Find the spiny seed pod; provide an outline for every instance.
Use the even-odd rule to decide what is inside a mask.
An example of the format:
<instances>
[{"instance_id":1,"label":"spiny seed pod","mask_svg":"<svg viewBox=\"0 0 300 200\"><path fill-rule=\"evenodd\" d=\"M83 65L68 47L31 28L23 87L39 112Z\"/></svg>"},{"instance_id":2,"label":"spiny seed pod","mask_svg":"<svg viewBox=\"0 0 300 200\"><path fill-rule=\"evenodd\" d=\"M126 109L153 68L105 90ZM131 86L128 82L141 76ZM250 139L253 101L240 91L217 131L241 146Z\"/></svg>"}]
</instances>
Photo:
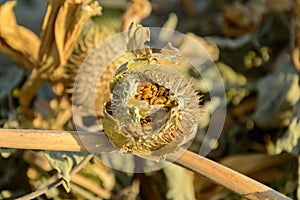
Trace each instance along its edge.
<instances>
[{"instance_id":1,"label":"spiny seed pod","mask_svg":"<svg viewBox=\"0 0 300 200\"><path fill-rule=\"evenodd\" d=\"M199 117L199 99L189 81L170 67L159 64L157 60L147 64L136 61L129 63L128 70L115 76L114 84L112 84L112 100L106 103L104 110L104 130L111 142L118 147L124 152L130 152L141 155L152 155L161 156L169 152L175 151L178 147L191 139L195 136L197 129ZM134 67L130 66L134 63Z\"/></svg>"},{"instance_id":2,"label":"spiny seed pod","mask_svg":"<svg viewBox=\"0 0 300 200\"><path fill-rule=\"evenodd\" d=\"M96 20L90 20L85 26L77 42L74 47L72 54L69 59L67 63L64 67L64 77L65 93L72 97L72 101L73 105L77 105L84 108L84 110L88 113L94 110L94 106L93 100L90 96L94 94L95 88L92 82L97 82L98 78L102 75L103 78L96 89L97 95L98 93L97 104L100 108L97 109L103 110L103 104L110 99L109 98L110 93L108 87L109 84L115 72L118 67L117 65L113 65L104 72L103 71L103 76L101 71L95 70L95 66L98 66L109 61L114 54L117 50L113 46L108 46L107 45L105 49L101 49L105 57L94 56L93 59L89 59L88 61L83 62L89 54L100 44L106 39L117 32L114 29ZM76 76L79 70L83 63L85 64L80 76ZM77 78L77 88L74 89L74 85L75 77ZM101 118L104 114L99 113Z\"/></svg>"}]
</instances>

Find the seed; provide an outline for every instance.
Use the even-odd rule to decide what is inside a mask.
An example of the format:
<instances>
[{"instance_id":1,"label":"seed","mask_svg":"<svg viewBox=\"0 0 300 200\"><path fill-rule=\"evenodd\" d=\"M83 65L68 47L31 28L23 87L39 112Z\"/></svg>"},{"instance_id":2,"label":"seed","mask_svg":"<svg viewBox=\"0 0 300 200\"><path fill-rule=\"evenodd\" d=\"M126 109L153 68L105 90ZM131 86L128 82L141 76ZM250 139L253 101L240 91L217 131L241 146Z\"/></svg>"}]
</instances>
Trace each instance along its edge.
<instances>
[{"instance_id":1,"label":"seed","mask_svg":"<svg viewBox=\"0 0 300 200\"><path fill-rule=\"evenodd\" d=\"M149 83L146 83L144 87L147 88L151 87L152 83L148 82Z\"/></svg>"},{"instance_id":2,"label":"seed","mask_svg":"<svg viewBox=\"0 0 300 200\"><path fill-rule=\"evenodd\" d=\"M143 100L149 99L153 98L151 97L153 96L151 90L150 92L143 95Z\"/></svg>"},{"instance_id":3,"label":"seed","mask_svg":"<svg viewBox=\"0 0 300 200\"><path fill-rule=\"evenodd\" d=\"M172 106L174 107L178 106L178 102L174 100L172 102Z\"/></svg>"},{"instance_id":4,"label":"seed","mask_svg":"<svg viewBox=\"0 0 300 200\"><path fill-rule=\"evenodd\" d=\"M165 112L169 112L170 111L170 107L169 106L165 106L162 108Z\"/></svg>"},{"instance_id":5,"label":"seed","mask_svg":"<svg viewBox=\"0 0 300 200\"><path fill-rule=\"evenodd\" d=\"M156 96L154 96L150 99L149 104L152 105L153 105L155 100L158 99Z\"/></svg>"},{"instance_id":6,"label":"seed","mask_svg":"<svg viewBox=\"0 0 300 200\"><path fill-rule=\"evenodd\" d=\"M154 91L158 91L158 89L156 85L151 85L151 89Z\"/></svg>"},{"instance_id":7,"label":"seed","mask_svg":"<svg viewBox=\"0 0 300 200\"><path fill-rule=\"evenodd\" d=\"M144 119L148 121L146 122L151 122L152 121L150 116L148 116Z\"/></svg>"},{"instance_id":8,"label":"seed","mask_svg":"<svg viewBox=\"0 0 300 200\"><path fill-rule=\"evenodd\" d=\"M158 92L158 96L163 96L167 97L168 95L168 91L164 90L159 90Z\"/></svg>"},{"instance_id":9,"label":"seed","mask_svg":"<svg viewBox=\"0 0 300 200\"><path fill-rule=\"evenodd\" d=\"M144 87L143 86L139 86L137 89L137 92L140 93L141 92L142 94Z\"/></svg>"},{"instance_id":10,"label":"seed","mask_svg":"<svg viewBox=\"0 0 300 200\"><path fill-rule=\"evenodd\" d=\"M163 99L159 98L158 97L155 101L154 99L153 105L159 104L163 104L165 101Z\"/></svg>"},{"instance_id":11,"label":"seed","mask_svg":"<svg viewBox=\"0 0 300 200\"><path fill-rule=\"evenodd\" d=\"M156 99L153 103L153 105L158 104L164 104L167 100L167 98L163 96L160 96L160 97Z\"/></svg>"},{"instance_id":12,"label":"seed","mask_svg":"<svg viewBox=\"0 0 300 200\"><path fill-rule=\"evenodd\" d=\"M139 100L143 100L142 99L143 96L139 94L137 94L136 96L135 94L135 99Z\"/></svg>"}]
</instances>

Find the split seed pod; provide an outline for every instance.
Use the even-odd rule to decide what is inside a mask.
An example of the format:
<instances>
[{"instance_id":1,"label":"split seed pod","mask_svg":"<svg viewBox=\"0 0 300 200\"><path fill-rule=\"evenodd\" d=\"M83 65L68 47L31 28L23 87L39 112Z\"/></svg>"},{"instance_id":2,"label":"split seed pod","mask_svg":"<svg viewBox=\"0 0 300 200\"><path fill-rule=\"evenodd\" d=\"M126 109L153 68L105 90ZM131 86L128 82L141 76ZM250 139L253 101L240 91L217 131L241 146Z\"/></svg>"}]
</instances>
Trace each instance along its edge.
<instances>
[{"instance_id":1,"label":"split seed pod","mask_svg":"<svg viewBox=\"0 0 300 200\"><path fill-rule=\"evenodd\" d=\"M199 99L192 86L189 81L169 66L159 64L159 61L155 59L151 62L135 60L127 64L127 70L117 73L111 85L112 100L106 103L104 110L104 130L109 139L114 145L120 148L122 152L129 152L140 155L162 156L167 153L175 151L179 147L192 139L195 135L197 130L199 117Z\"/></svg>"},{"instance_id":2,"label":"split seed pod","mask_svg":"<svg viewBox=\"0 0 300 200\"><path fill-rule=\"evenodd\" d=\"M197 131L199 118L199 99L190 82L173 68L187 61L180 55L179 50L173 47L169 44L158 53L153 53L150 47L144 45L144 42L150 40L150 30L141 26L131 27L128 36L128 54L134 55L133 59L129 60L118 69L113 78L110 84L110 91L112 95L112 99L105 103L103 111L104 116L103 125L104 131L109 139L115 146L119 147L121 152L127 152L146 157L152 157L156 156L161 157L168 153L176 151L179 147L192 139L195 135Z\"/></svg>"}]
</instances>

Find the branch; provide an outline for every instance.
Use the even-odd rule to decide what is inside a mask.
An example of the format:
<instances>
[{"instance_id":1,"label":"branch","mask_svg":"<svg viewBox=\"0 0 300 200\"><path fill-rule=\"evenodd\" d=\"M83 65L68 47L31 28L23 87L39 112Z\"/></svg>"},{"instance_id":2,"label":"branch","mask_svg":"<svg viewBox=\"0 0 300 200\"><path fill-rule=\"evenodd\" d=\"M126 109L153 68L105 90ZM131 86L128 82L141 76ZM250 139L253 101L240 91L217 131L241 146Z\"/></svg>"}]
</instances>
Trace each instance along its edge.
<instances>
[{"instance_id":1,"label":"branch","mask_svg":"<svg viewBox=\"0 0 300 200\"><path fill-rule=\"evenodd\" d=\"M74 131L70 132L64 131L40 130L28 130L0 129L0 147L30 149L69 151L80 151L93 153L96 152L108 152L118 150L110 144L103 132L92 133L88 132L78 132ZM278 192L244 175L215 162L204 157L182 149L178 151L167 155L167 160L172 161L206 177L211 180L221 185L246 198L255 200L262 199L289 199L289 198Z\"/></svg>"},{"instance_id":2,"label":"branch","mask_svg":"<svg viewBox=\"0 0 300 200\"><path fill-rule=\"evenodd\" d=\"M27 195L18 198L15 200L25 200L32 199L36 198L41 195L52 189L57 187L63 183L63 178L60 178L58 179L46 186L31 193ZM86 157L76 166L71 170L70 174L71 176L75 174L81 169L92 159L93 155L91 154Z\"/></svg>"}]
</instances>

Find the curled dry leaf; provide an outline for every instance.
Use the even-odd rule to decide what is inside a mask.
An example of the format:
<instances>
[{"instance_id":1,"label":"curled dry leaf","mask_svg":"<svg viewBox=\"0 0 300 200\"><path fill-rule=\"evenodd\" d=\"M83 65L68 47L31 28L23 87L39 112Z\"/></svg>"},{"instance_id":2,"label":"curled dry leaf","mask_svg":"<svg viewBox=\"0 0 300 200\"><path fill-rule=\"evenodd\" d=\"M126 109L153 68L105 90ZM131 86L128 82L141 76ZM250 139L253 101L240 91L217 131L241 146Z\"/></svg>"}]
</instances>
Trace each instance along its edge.
<instances>
[{"instance_id":1,"label":"curled dry leaf","mask_svg":"<svg viewBox=\"0 0 300 200\"><path fill-rule=\"evenodd\" d=\"M48 0L48 6L41 33L41 40L42 42L39 55L39 62L44 63L53 59L49 59L50 55L54 56L54 67L44 65L38 66L42 68L47 67L52 72L51 68L56 69L65 65L66 61L69 57L72 52L75 42L79 36L82 28L86 21L92 16L100 14L102 9L97 2L90 3L90 0L76 1L75 2L67 0L68 1L60 1ZM60 76L54 78L56 79L60 78ZM63 71L59 70L61 72Z\"/></svg>"},{"instance_id":2,"label":"curled dry leaf","mask_svg":"<svg viewBox=\"0 0 300 200\"><path fill-rule=\"evenodd\" d=\"M231 36L238 36L242 35L246 33L253 32L259 25L266 10L264 3L264 1L252 0L243 5L243 4L237 1L236 1L231 5L225 5L224 8L223 12L224 16L224 20L222 26L223 31L226 35Z\"/></svg>"},{"instance_id":3,"label":"curled dry leaf","mask_svg":"<svg viewBox=\"0 0 300 200\"><path fill-rule=\"evenodd\" d=\"M286 126L289 124L290 118L292 114L292 110L293 106L297 103L300 97L300 89L298 84L299 78L297 74L291 73L280 73L267 76L260 81L258 85L258 92L259 96L258 101L258 106L254 114L253 119L257 125L263 128L272 128Z\"/></svg>"},{"instance_id":4,"label":"curled dry leaf","mask_svg":"<svg viewBox=\"0 0 300 200\"><path fill-rule=\"evenodd\" d=\"M283 136L277 140L275 145L270 144L268 149L270 153L274 153L278 154L282 152L282 151L286 151L293 154L297 156L298 155L299 157L300 151L300 103L298 100L298 103L294 106L293 111L293 113L290 119L290 123L287 130Z\"/></svg>"},{"instance_id":5,"label":"curled dry leaf","mask_svg":"<svg viewBox=\"0 0 300 200\"><path fill-rule=\"evenodd\" d=\"M57 1L49 0L47 10L41 32L41 42L39 54L35 68L26 82L23 86L20 92L20 97L21 111L25 114L30 116L30 113L28 112L30 103L35 93L42 83L47 80L53 83L57 83L62 79L63 73L63 68L72 51L74 45L80 34L82 28L86 21L92 16L100 14L101 8L97 2L92 2L89 0L78 1L64 0ZM62 89L58 90L62 92Z\"/></svg>"},{"instance_id":6,"label":"curled dry leaf","mask_svg":"<svg viewBox=\"0 0 300 200\"><path fill-rule=\"evenodd\" d=\"M256 30L260 24L264 16L270 13L275 12L285 12L291 9L293 5L292 0L250 0L243 4L241 1L234 1L234 3L229 5L225 5L223 10L224 18L222 26L223 31L226 35L231 36L235 36L233 37L244 35L242 34L250 33Z\"/></svg>"},{"instance_id":7,"label":"curled dry leaf","mask_svg":"<svg viewBox=\"0 0 300 200\"><path fill-rule=\"evenodd\" d=\"M38 51L40 46L40 41L38 37L34 33L27 29L21 26L17 25L16 19L12 8L16 5L16 1L9 1L1 6L0 9L0 51L16 62L23 66L27 69L31 70L35 67L38 55Z\"/></svg>"},{"instance_id":8,"label":"curled dry leaf","mask_svg":"<svg viewBox=\"0 0 300 200\"><path fill-rule=\"evenodd\" d=\"M132 0L127 9L124 15L122 20L122 24L121 31L125 31L128 30L129 27L132 22L135 24L139 24L143 19L149 16L152 10L152 7L149 1L147 0Z\"/></svg>"}]
</instances>

